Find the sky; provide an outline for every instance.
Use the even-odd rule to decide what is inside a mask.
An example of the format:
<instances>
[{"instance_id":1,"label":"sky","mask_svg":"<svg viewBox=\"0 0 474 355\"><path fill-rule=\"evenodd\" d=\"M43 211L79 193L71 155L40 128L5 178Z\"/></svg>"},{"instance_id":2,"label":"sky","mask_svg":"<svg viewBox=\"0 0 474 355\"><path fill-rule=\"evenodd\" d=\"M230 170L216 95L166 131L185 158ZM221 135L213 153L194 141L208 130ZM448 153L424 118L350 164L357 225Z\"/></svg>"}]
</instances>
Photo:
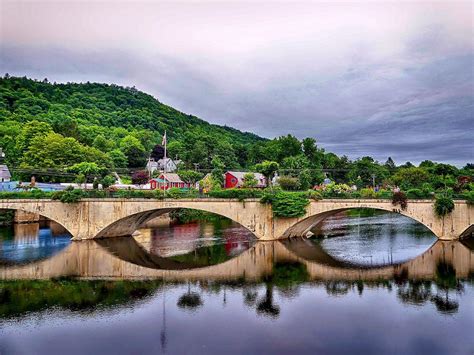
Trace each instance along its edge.
<instances>
[{"instance_id":1,"label":"sky","mask_svg":"<svg viewBox=\"0 0 474 355\"><path fill-rule=\"evenodd\" d=\"M398 163L419 162L425 159L448 162L461 166L474 160L474 78L473 3L448 1L429 2L335 1L328 2L188 1L0 1L0 73L61 82L103 82L135 87L152 95L164 103L213 123L230 126L270 138L291 133L299 138L312 137L327 150L354 158L370 155L382 162L390 156Z\"/></svg>"}]
</instances>

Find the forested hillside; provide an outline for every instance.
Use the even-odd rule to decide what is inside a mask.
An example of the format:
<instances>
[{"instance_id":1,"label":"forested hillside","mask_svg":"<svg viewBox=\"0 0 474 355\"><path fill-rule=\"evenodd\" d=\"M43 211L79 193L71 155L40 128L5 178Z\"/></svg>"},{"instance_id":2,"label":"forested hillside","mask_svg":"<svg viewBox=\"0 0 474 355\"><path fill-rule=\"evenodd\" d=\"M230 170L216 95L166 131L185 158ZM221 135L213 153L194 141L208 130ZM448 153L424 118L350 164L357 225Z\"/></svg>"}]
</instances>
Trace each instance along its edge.
<instances>
[{"instance_id":1,"label":"forested hillside","mask_svg":"<svg viewBox=\"0 0 474 355\"><path fill-rule=\"evenodd\" d=\"M119 168L130 167L142 167L152 147L161 142L162 134L167 130L171 153L187 161L200 161L205 166L211 155L220 155L230 167L248 164L245 158L237 159L244 147L263 140L254 134L241 132L233 128L213 125L194 116L182 113L160 102L151 96L135 89L106 84L86 83L51 84L46 80L40 82L25 78L17 78L6 76L0 79L0 143L7 155L7 162L12 165L56 168L76 163L80 161L95 161L103 165Z\"/></svg>"}]
</instances>

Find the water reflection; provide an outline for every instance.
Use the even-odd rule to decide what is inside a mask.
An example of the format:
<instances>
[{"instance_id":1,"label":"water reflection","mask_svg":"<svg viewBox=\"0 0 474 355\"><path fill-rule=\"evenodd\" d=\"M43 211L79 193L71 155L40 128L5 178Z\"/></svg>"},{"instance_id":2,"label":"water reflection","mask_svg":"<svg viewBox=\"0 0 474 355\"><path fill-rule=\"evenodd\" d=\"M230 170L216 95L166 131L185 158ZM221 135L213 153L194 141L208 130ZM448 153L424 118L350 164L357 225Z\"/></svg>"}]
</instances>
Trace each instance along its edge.
<instances>
[{"instance_id":1,"label":"water reflection","mask_svg":"<svg viewBox=\"0 0 474 355\"><path fill-rule=\"evenodd\" d=\"M304 239L255 243L243 237L234 225L204 224L168 230L160 225L148 226L133 238L113 238L70 243L65 249L49 258L24 265L0 265L0 353L192 353L363 353L370 354L391 353L418 354L469 353L474 347L471 335L474 324L474 241L438 241L410 260L400 259L384 264L355 265L353 261L335 257L320 243Z\"/></svg>"},{"instance_id":2,"label":"water reflection","mask_svg":"<svg viewBox=\"0 0 474 355\"><path fill-rule=\"evenodd\" d=\"M256 240L254 236L250 231L231 221L226 219L209 222L204 221L180 224L181 223L174 223L162 225L147 226L138 230L138 235L134 236L135 240L141 244L150 254L184 263L192 267L199 267L218 264L238 255L254 244Z\"/></svg>"},{"instance_id":3,"label":"water reflection","mask_svg":"<svg viewBox=\"0 0 474 355\"><path fill-rule=\"evenodd\" d=\"M15 224L8 226L0 226L0 265L23 264L32 262L51 257L69 245L71 238L70 234L60 225L51 221L42 221L38 223Z\"/></svg>"},{"instance_id":4,"label":"water reflection","mask_svg":"<svg viewBox=\"0 0 474 355\"><path fill-rule=\"evenodd\" d=\"M312 231L315 236L310 240L317 244L335 259L360 266L371 266L394 264L409 260L423 253L437 240L436 236L425 226L403 215L371 209L354 209L336 214L327 218Z\"/></svg>"}]
</instances>

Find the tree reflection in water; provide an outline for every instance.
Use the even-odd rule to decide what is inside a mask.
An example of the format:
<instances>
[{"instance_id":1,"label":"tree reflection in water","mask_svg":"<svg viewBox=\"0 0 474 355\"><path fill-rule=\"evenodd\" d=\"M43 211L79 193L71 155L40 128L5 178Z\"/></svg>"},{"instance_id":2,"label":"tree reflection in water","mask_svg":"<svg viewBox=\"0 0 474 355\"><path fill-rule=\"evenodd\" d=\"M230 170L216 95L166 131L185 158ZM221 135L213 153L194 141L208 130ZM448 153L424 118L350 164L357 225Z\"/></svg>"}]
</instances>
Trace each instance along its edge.
<instances>
[{"instance_id":1,"label":"tree reflection in water","mask_svg":"<svg viewBox=\"0 0 474 355\"><path fill-rule=\"evenodd\" d=\"M182 309L191 311L192 312L196 311L197 309L203 306L203 302L201 298L200 294L199 294L195 292L191 292L190 285L189 281L188 283L188 289L186 293L184 294L178 299L177 306Z\"/></svg>"}]
</instances>

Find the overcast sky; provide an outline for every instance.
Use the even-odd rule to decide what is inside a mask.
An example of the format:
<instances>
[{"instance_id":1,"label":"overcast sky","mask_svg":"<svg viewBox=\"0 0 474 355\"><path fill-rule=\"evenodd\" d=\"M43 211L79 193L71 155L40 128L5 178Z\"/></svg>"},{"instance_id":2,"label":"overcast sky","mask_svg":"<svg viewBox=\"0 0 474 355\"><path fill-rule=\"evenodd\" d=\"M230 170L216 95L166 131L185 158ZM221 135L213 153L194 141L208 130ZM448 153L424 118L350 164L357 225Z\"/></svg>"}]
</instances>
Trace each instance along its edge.
<instances>
[{"instance_id":1,"label":"overcast sky","mask_svg":"<svg viewBox=\"0 0 474 355\"><path fill-rule=\"evenodd\" d=\"M0 73L59 81L94 81L133 86L180 110L218 124L224 124L270 138L289 133L300 137L313 137L328 150L354 158L370 154L383 162L390 155L399 163L429 159L454 163L458 165L474 161L474 85L473 6L471 2L337 2L220 2L97 1L0 1Z\"/></svg>"}]
</instances>

